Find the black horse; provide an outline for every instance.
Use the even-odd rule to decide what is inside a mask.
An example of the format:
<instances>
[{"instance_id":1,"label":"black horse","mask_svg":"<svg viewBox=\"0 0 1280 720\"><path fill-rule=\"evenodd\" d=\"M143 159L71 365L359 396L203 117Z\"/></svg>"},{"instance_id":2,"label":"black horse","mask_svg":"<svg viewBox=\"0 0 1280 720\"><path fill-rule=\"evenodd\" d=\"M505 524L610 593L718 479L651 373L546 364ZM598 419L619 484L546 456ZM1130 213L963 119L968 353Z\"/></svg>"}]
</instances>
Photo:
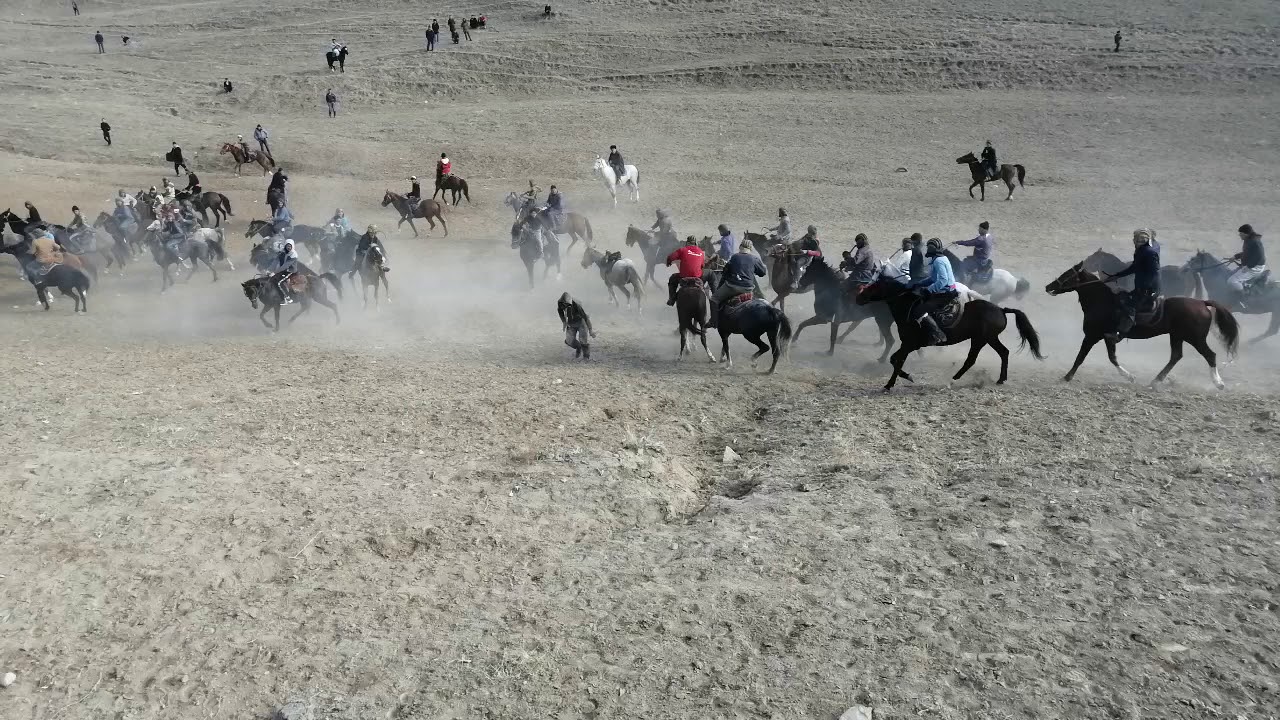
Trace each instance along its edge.
<instances>
[{"instance_id":1,"label":"black horse","mask_svg":"<svg viewBox=\"0 0 1280 720\"><path fill-rule=\"evenodd\" d=\"M338 51L330 50L326 52L326 62L331 73L335 70L334 64L337 63L340 72L345 73L345 60L349 54L347 47L343 44Z\"/></svg>"},{"instance_id":2,"label":"black horse","mask_svg":"<svg viewBox=\"0 0 1280 720\"><path fill-rule=\"evenodd\" d=\"M655 233L645 231L629 225L624 240L627 246L639 245L646 264L644 279L658 287L662 287L654 276L655 268L663 263L670 254L679 248L679 244L668 241L664 242Z\"/></svg>"},{"instance_id":3,"label":"black horse","mask_svg":"<svg viewBox=\"0 0 1280 720\"><path fill-rule=\"evenodd\" d=\"M470 202L469 191L467 181L453 175L448 175L443 177L437 178L432 198L434 199L437 195L441 195L441 198L447 202L447 198L444 194L446 191L452 193L452 203L455 207L459 204L460 196L465 197L469 204Z\"/></svg>"},{"instance_id":4,"label":"black horse","mask_svg":"<svg viewBox=\"0 0 1280 720\"><path fill-rule=\"evenodd\" d=\"M328 236L320 246L319 256L323 270L327 272L332 272L338 275L349 274L354 287L354 276L350 274L355 271L355 252L361 236L353 231L348 231L340 236Z\"/></svg>"},{"instance_id":5,"label":"black horse","mask_svg":"<svg viewBox=\"0 0 1280 720\"><path fill-rule=\"evenodd\" d=\"M1163 380L1182 357L1184 343L1189 343L1204 357L1211 369L1211 379L1219 389L1225 387L1216 366L1216 355L1207 344L1208 334L1215 324L1229 354L1234 355L1238 346L1239 326L1228 308L1212 300L1207 301L1186 297L1167 297L1154 317L1146 318L1141 317L1126 337L1133 339L1146 339L1168 334L1170 338L1170 360L1153 381L1153 386ZM1064 272L1044 289L1052 296L1076 291L1084 316L1083 326L1084 338L1072 368L1062 379L1069 382L1098 340L1105 340L1110 362L1128 379L1133 382L1134 376L1119 364L1115 352L1116 344L1108 335L1116 331L1121 310L1121 297L1096 274L1086 270L1083 261Z\"/></svg>"},{"instance_id":6,"label":"black horse","mask_svg":"<svg viewBox=\"0 0 1280 720\"><path fill-rule=\"evenodd\" d=\"M83 272L66 264L57 264L45 270L30 251L31 243L28 239L5 247L0 252L13 255L23 269L24 274L37 292L37 298L47 312L50 308L47 287L57 287L62 294L72 298L75 302L75 312L87 312L87 292L90 286L90 277Z\"/></svg>"},{"instance_id":7,"label":"black horse","mask_svg":"<svg viewBox=\"0 0 1280 720\"><path fill-rule=\"evenodd\" d=\"M562 272L559 248L559 243L554 234L543 230L540 224L526 221L514 223L511 229L511 247L519 250L519 255L527 270L530 289L535 287L533 272L533 267L537 260L541 259L545 262L544 281L554 265L558 278Z\"/></svg>"},{"instance_id":8,"label":"black horse","mask_svg":"<svg viewBox=\"0 0 1280 720\"><path fill-rule=\"evenodd\" d=\"M339 279L331 273L325 273L319 276L296 273L290 281L293 294L301 306L298 312L288 320L290 324L303 314L309 311L313 301L331 309L334 313L336 323L340 323L340 316L337 306L328 299L322 279L332 283L341 301L341 289ZM264 325L278 333L280 324L280 308L286 302L277 285L269 276L261 276L242 283L242 290L255 310L261 302L263 307L259 317ZM274 310L274 327L264 319L269 310Z\"/></svg>"},{"instance_id":9,"label":"black horse","mask_svg":"<svg viewBox=\"0 0 1280 720\"><path fill-rule=\"evenodd\" d=\"M839 324L847 322L852 323L846 335L867 318L872 318L876 321L884 348L878 362L885 363L895 342L892 332L893 316L887 304L859 305L856 301L857 289L848 286L822 257L814 257L800 279L798 291L802 292L811 287L815 290L814 302L815 316L797 325L793 342L797 342L801 331L807 326L830 322L830 343L827 355L833 355Z\"/></svg>"},{"instance_id":10,"label":"black horse","mask_svg":"<svg viewBox=\"0 0 1280 720\"><path fill-rule=\"evenodd\" d=\"M966 340L972 341L966 359L952 380L958 380L973 366L981 349L989 344L1001 358L1001 369L997 384L1004 384L1008 377L1008 350L1000 341L999 336L1007 326L1006 314L1013 315L1022 346L1029 346L1035 359L1043 360L1038 335L1025 313L1017 309L1003 308L985 300L975 299L967 302L958 320L952 326L942 328L946 336L945 345L957 344ZM865 304L882 301L888 304L896 324L902 345L890 358L893 368L891 377L883 390L891 391L899 375L911 383L915 380L901 369L910 353L931 344L928 332L915 321L914 312L919 302L918 296L905 284L894 278L882 275L877 281L863 288L857 295L857 304Z\"/></svg>"},{"instance_id":11,"label":"black horse","mask_svg":"<svg viewBox=\"0 0 1280 720\"><path fill-rule=\"evenodd\" d=\"M1225 303L1231 303L1232 311L1247 314L1271 314L1268 329L1261 335L1252 339L1249 343L1255 343L1280 332L1280 289L1275 282L1262 279L1253 287L1248 288L1242 308L1238 294L1228 285L1228 279L1239 265L1233 260L1219 260L1211 254L1201 250L1184 265L1183 269L1194 277L1196 281L1194 296L1198 298L1204 296Z\"/></svg>"},{"instance_id":12,"label":"black horse","mask_svg":"<svg viewBox=\"0 0 1280 720\"><path fill-rule=\"evenodd\" d=\"M732 363L729 348L729 337L733 334L740 334L760 349L751 357L753 368L758 358L765 353L772 351L772 363L767 373L774 373L779 357L788 345L792 334L790 322L784 312L763 300L750 300L720 310L717 314L717 326L722 342L721 360L731 369ZM767 334L769 340L767 344L760 339L762 334Z\"/></svg>"},{"instance_id":13,"label":"black horse","mask_svg":"<svg viewBox=\"0 0 1280 720\"><path fill-rule=\"evenodd\" d=\"M687 278L681 280L676 295L676 306L678 318L678 328L680 339L680 348L678 359L682 359L688 351L687 335L691 333L700 339L709 360L715 362L715 357L708 349L706 335L711 319L709 295L705 281L700 278Z\"/></svg>"},{"instance_id":14,"label":"black horse","mask_svg":"<svg viewBox=\"0 0 1280 720\"><path fill-rule=\"evenodd\" d=\"M170 273L169 268L174 265L181 265L180 255L188 259L190 266L190 270L183 282L189 281L198 268L199 263L203 262L212 274L212 281L217 283L218 277L213 261L226 260L227 257L219 231L203 228L198 232L202 236L218 233L218 238L203 238L185 237L175 243L175 248L155 237L150 238L149 243L153 258L162 271L162 293L176 283Z\"/></svg>"},{"instance_id":15,"label":"black horse","mask_svg":"<svg viewBox=\"0 0 1280 720\"><path fill-rule=\"evenodd\" d=\"M1160 280L1162 291L1170 296L1191 296L1195 289L1195 281L1193 276L1177 265L1163 265L1160 271ZM1130 263L1099 248L1083 260L1083 269L1088 272L1112 275L1128 267ZM1116 287L1127 291L1133 289L1133 277L1126 277L1116 281Z\"/></svg>"}]
</instances>

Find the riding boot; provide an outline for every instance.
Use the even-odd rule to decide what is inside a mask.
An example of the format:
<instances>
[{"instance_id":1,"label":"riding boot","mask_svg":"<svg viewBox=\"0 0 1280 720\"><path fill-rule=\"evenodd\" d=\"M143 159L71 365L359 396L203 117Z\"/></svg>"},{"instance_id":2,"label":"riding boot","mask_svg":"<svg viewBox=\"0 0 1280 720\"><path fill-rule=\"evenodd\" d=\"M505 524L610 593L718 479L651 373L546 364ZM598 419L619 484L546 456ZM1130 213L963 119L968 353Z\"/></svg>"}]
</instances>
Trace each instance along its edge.
<instances>
[{"instance_id":1,"label":"riding boot","mask_svg":"<svg viewBox=\"0 0 1280 720\"><path fill-rule=\"evenodd\" d=\"M941 329L934 318L929 315L925 315L919 321L920 326L929 334L929 344L934 345L939 345L945 343L947 339L946 335Z\"/></svg>"}]
</instances>

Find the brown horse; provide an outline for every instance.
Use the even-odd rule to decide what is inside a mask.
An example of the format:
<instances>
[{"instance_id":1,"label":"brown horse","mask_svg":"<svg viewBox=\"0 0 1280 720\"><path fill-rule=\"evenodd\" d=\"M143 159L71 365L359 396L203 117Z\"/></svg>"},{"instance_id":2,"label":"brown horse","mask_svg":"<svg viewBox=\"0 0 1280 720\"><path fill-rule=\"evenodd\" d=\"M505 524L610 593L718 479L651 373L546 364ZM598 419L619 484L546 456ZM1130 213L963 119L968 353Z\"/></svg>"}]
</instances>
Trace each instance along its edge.
<instances>
[{"instance_id":1,"label":"brown horse","mask_svg":"<svg viewBox=\"0 0 1280 720\"><path fill-rule=\"evenodd\" d=\"M190 195L185 198L179 192L178 200L189 199L193 206L200 214L204 225L207 226L208 220L207 210L213 212L216 227L220 227L220 222L233 215L229 200L226 196L214 191L208 191L195 195Z\"/></svg>"},{"instance_id":2,"label":"brown horse","mask_svg":"<svg viewBox=\"0 0 1280 720\"><path fill-rule=\"evenodd\" d=\"M223 143L219 154L231 154L235 163L235 175L240 175L242 165L255 162L262 168L264 176L268 174L270 168L275 166L275 162L271 156L261 152L250 151L250 156L246 157L238 145L231 143Z\"/></svg>"},{"instance_id":3,"label":"brown horse","mask_svg":"<svg viewBox=\"0 0 1280 720\"><path fill-rule=\"evenodd\" d=\"M1238 345L1239 325L1229 309L1214 301L1205 301L1187 297L1171 297L1163 300L1163 306L1150 318L1141 317L1126 337L1133 339L1146 339L1169 334L1171 351L1169 361L1152 382L1152 386L1162 381L1182 357L1184 342L1191 344L1205 359L1211 368L1211 379L1219 389L1225 387L1216 366L1216 355L1207 345L1207 337L1215 323L1228 353L1234 357ZM1084 263L1078 263L1046 286L1046 292L1053 296L1076 291L1084 314L1084 338L1074 364L1062 380L1070 381L1094 345L1104 339L1110 362L1129 380L1133 382L1134 376L1119 364L1116 355L1116 342L1105 336L1116 331L1120 312L1120 294L1105 284L1100 277L1084 269Z\"/></svg>"},{"instance_id":4,"label":"brown horse","mask_svg":"<svg viewBox=\"0 0 1280 720\"><path fill-rule=\"evenodd\" d=\"M655 280L654 273L657 266L664 263L669 254L679 248L681 244L670 242L664 243L656 233L643 230L629 224L624 240L627 246L639 245L646 264L645 279L660 288L664 287Z\"/></svg>"},{"instance_id":5,"label":"brown horse","mask_svg":"<svg viewBox=\"0 0 1280 720\"><path fill-rule=\"evenodd\" d=\"M436 178L435 190L432 197L434 198L438 195L441 195L441 199L447 201L447 197L443 194L447 191L452 193L453 206L458 206L461 194L470 204L469 191L467 181L453 175L448 175Z\"/></svg>"},{"instance_id":6,"label":"brown horse","mask_svg":"<svg viewBox=\"0 0 1280 720\"><path fill-rule=\"evenodd\" d=\"M432 199L422 199L415 206L403 196L386 189L381 205L386 208L389 204L394 207L401 217L397 224L397 228L407 220L417 238L418 233L413 223L413 218L424 218L428 221L431 230L435 228L434 219L439 221L444 230L444 237L448 236L447 225L443 217L443 205Z\"/></svg>"},{"instance_id":7,"label":"brown horse","mask_svg":"<svg viewBox=\"0 0 1280 720\"><path fill-rule=\"evenodd\" d=\"M968 165L971 173L972 183L969 187L969 195L973 199L972 188L979 187L981 191L981 200L985 201L985 183L993 180L987 177L986 171L982 162L971 152L955 160L957 164ZM1025 167L1019 164L1000 164L998 179L1004 182L1008 189L1006 200L1011 200L1015 187L1014 181L1016 177L1018 186L1023 187L1023 182L1025 178Z\"/></svg>"}]
</instances>

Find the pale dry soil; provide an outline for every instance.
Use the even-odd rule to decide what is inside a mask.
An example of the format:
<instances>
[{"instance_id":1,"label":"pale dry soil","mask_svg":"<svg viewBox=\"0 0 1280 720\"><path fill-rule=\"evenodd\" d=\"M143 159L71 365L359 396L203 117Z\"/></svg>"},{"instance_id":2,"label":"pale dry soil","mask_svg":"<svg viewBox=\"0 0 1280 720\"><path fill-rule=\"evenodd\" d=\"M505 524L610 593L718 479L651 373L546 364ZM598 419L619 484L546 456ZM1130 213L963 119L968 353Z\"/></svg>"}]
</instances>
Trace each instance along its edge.
<instances>
[{"instance_id":1,"label":"pale dry soil","mask_svg":"<svg viewBox=\"0 0 1280 720\"><path fill-rule=\"evenodd\" d=\"M170 140L181 141L206 185L231 197L234 270L201 271L164 295L149 257L93 284L89 315L74 316L65 297L44 314L7 259L0 266L0 428L9 448L0 461L0 668L19 680L0 694L0 718L263 718L292 698L317 718L837 718L849 705L873 706L877 718L1264 718L1280 716L1277 500L1277 338L1241 348L1220 393L1193 352L1158 390L1126 383L1098 351L1072 385L1060 383L1080 340L1078 303L1042 293L1046 282L1099 246L1124 257L1133 227L1157 227L1167 262L1236 251L1235 226L1251 221L1270 238L1277 223L1277 13L1272 3L967 3L556 2L557 21L534 20L541 3L431 9L442 17L487 11L494 27L431 56L422 51L423 8L396 2L84 2L82 18L41 2L3 3L0 205L32 202L61 222L76 202L95 216L115 190L158 184ZM758 228L784 204L799 226L816 223L831 254L865 231L883 255L913 230L954 241L991 220L1001 266L1032 280L1032 294L1018 301L1041 333L1048 360L1014 354L1009 384L997 387L993 353L950 389L964 349L931 350L907 362L918 381L887 395L868 327L826 357L826 326L807 329L773 376L753 374L740 338L732 371L696 355L677 365L674 315L651 285L642 314L611 306L595 271L580 268L580 248L531 293L508 241L510 217L499 198L529 182L560 185L605 248L620 249L627 224L649 225L655 207L672 208L682 234ZM262 211L263 177L233 177L216 146L261 122L271 130L301 223L319 224L337 205L387 231L394 302L367 311L346 281L340 325L321 307L274 336L258 322L237 284L249 277L244 225ZM426 177L443 149L472 184L472 201L448 212L450 231L414 236L377 202L411 173ZM1029 175L1012 202L966 198L967 174L951 160L989 138ZM588 165L612 142L642 169L642 203L612 206ZM591 364L569 361L553 308L563 290L582 299L600 330ZM1120 359L1145 383L1166 361L1167 342L1123 343ZM319 55L334 34L353 47L346 75L329 76ZM343 97L342 115L329 122L319 98L331 86ZM811 315L810 298L786 303L793 324ZM95 127L106 115L117 143L105 148ZM101 27L111 52L96 56L90 36ZM1267 320L1244 316L1244 338L1259 334ZM1108 52L1116 26L1128 36L1124 53ZM238 83L230 98L216 92L223 76Z\"/></svg>"}]
</instances>

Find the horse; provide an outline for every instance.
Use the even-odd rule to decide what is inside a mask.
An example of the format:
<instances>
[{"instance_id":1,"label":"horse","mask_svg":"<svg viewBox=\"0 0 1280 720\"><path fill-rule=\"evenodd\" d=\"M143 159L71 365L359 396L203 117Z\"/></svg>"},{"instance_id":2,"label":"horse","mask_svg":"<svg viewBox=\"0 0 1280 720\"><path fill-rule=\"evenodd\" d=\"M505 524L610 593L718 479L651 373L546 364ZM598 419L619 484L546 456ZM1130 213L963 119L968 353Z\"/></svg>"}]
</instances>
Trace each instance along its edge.
<instances>
[{"instance_id":1,"label":"horse","mask_svg":"<svg viewBox=\"0 0 1280 720\"><path fill-rule=\"evenodd\" d=\"M688 351L687 334L691 333L700 339L709 360L714 363L716 359L707 346L706 333L711 321L710 301L705 284L701 278L682 279L676 294L676 306L678 318L678 327L680 338L680 348L677 360L681 360Z\"/></svg>"},{"instance_id":2,"label":"horse","mask_svg":"<svg viewBox=\"0 0 1280 720\"><path fill-rule=\"evenodd\" d=\"M340 72L345 73L345 60L349 53L347 47L343 44L337 52L331 49L325 53L328 68L331 73L335 71L334 64L338 63Z\"/></svg>"},{"instance_id":3,"label":"horse","mask_svg":"<svg viewBox=\"0 0 1280 720\"><path fill-rule=\"evenodd\" d=\"M792 290L793 282L798 276L803 276L804 268L795 269L793 261L797 256L802 256L801 252L794 249L795 243L790 244L775 244L764 257L769 258L768 269L768 278L776 296L772 302L785 312L785 298L791 294L800 294L808 291L797 288Z\"/></svg>"},{"instance_id":4,"label":"horse","mask_svg":"<svg viewBox=\"0 0 1280 720\"><path fill-rule=\"evenodd\" d=\"M448 236L447 225L443 217L443 205L432 199L422 199L415 206L404 197L387 189L381 204L383 208L392 205L401 216L397 224L397 228L407 220L417 238L418 233L412 221L413 218L426 218L431 229L434 230L435 224L433 218L439 221L444 230L444 237Z\"/></svg>"},{"instance_id":5,"label":"horse","mask_svg":"<svg viewBox=\"0 0 1280 720\"><path fill-rule=\"evenodd\" d=\"M220 227L221 221L233 216L229 199L220 193L213 191L206 192L184 196L179 192L178 200L189 199L194 209L200 213L204 225L208 226L208 210L213 212L215 227Z\"/></svg>"},{"instance_id":6,"label":"horse","mask_svg":"<svg viewBox=\"0 0 1280 720\"><path fill-rule=\"evenodd\" d=\"M1126 336L1131 339L1147 339L1167 334L1170 338L1170 359L1150 385L1154 386L1163 380L1182 357L1184 343L1189 343L1203 356L1210 367L1212 382L1220 389L1225 387L1216 365L1216 355L1207 343L1208 334L1215 324L1229 355L1234 356L1238 348L1239 326L1229 309L1216 301L1181 297L1167 297L1155 317L1136 324ZM1084 317L1083 325L1084 337L1073 366L1062 380L1070 381L1093 347L1100 339L1105 341L1109 360L1126 379L1133 381L1135 377L1118 362L1115 351L1116 342L1106 335L1115 331L1121 307L1120 294L1106 285L1099 276L1085 269L1081 261L1044 287L1047 293L1054 296L1071 292L1077 293Z\"/></svg>"},{"instance_id":7,"label":"horse","mask_svg":"<svg viewBox=\"0 0 1280 720\"><path fill-rule=\"evenodd\" d=\"M355 250L359 243L361 236L353 231L348 231L339 235L334 225L329 226L335 230L325 234L325 240L320 246L320 260L322 269L327 272L332 272L340 276L347 273L350 278L350 273L356 269L354 260ZM353 287L355 282L352 276Z\"/></svg>"},{"instance_id":8,"label":"horse","mask_svg":"<svg viewBox=\"0 0 1280 720\"><path fill-rule=\"evenodd\" d=\"M509 193L503 200L503 204L512 208L515 216L518 218L534 206L536 202L537 189L531 188L531 192L527 194L520 194L513 191Z\"/></svg>"},{"instance_id":9,"label":"horse","mask_svg":"<svg viewBox=\"0 0 1280 720\"><path fill-rule=\"evenodd\" d=\"M988 178L984 164L971 152L956 159L956 164L968 165L972 179L972 183L968 189L971 199L973 198L972 189L979 186L981 192L981 200L985 202L985 183L994 179ZM1005 199L1010 201L1015 188L1014 182L1015 176L1019 187L1024 187L1023 182L1025 178L1025 167L1019 164L1001 164L997 179L1002 180L1008 188L1008 195Z\"/></svg>"},{"instance_id":10,"label":"horse","mask_svg":"<svg viewBox=\"0 0 1280 720\"><path fill-rule=\"evenodd\" d=\"M448 175L436 178L435 189L432 198L435 198L437 194L441 194L441 199L447 202L444 192L452 192L453 205L457 207L461 194L470 204L468 185L466 180L452 175Z\"/></svg>"},{"instance_id":11,"label":"horse","mask_svg":"<svg viewBox=\"0 0 1280 720\"><path fill-rule=\"evenodd\" d=\"M130 253L127 245L112 238L111 244L101 243L95 226L75 233L69 233L66 242L63 246L66 252L76 257L83 262L92 275L95 282L98 281L96 264L90 260L91 256L100 256L105 263L104 271L109 271L113 265L118 265L122 274Z\"/></svg>"},{"instance_id":12,"label":"horse","mask_svg":"<svg viewBox=\"0 0 1280 720\"><path fill-rule=\"evenodd\" d=\"M376 309L378 302L379 283L386 289L386 302L391 303L389 283L387 276L389 269L386 264L385 254L379 243L375 242L371 244L367 252L359 263L358 268L362 283L362 292L365 309L368 305L368 290L371 286L374 291L374 301Z\"/></svg>"},{"instance_id":13,"label":"horse","mask_svg":"<svg viewBox=\"0 0 1280 720\"><path fill-rule=\"evenodd\" d=\"M779 357L789 344L792 334L790 322L783 311L762 300L755 299L722 308L717 314L717 327L722 343L721 360L726 362L726 368L732 368L732 360L729 349L729 337L733 334L741 334L759 349L751 358L754 368L760 356L772 350L772 363L767 373L772 374L775 370ZM769 343L761 341L761 334L767 334Z\"/></svg>"},{"instance_id":14,"label":"horse","mask_svg":"<svg viewBox=\"0 0 1280 720\"><path fill-rule=\"evenodd\" d=\"M7 208L0 216L0 225L7 222L14 233L25 240L28 248L36 233L42 229L47 229L54 237L56 242L65 250L74 244L70 240L69 233L64 226L46 223L30 223ZM99 276L97 266L86 256L66 251L64 255L63 263L90 275L95 283Z\"/></svg>"},{"instance_id":15,"label":"horse","mask_svg":"<svg viewBox=\"0 0 1280 720\"><path fill-rule=\"evenodd\" d=\"M239 145L227 142L222 144L219 154L231 154L235 163L235 174L240 177L242 165L255 162L263 169L263 176L267 175L275 163L271 156L261 152L250 151L250 155L246 157Z\"/></svg>"},{"instance_id":16,"label":"horse","mask_svg":"<svg viewBox=\"0 0 1280 720\"><path fill-rule=\"evenodd\" d=\"M266 201L273 215L283 206L287 204L287 196L285 191L282 187L276 186L269 186L266 192Z\"/></svg>"},{"instance_id":17,"label":"horse","mask_svg":"<svg viewBox=\"0 0 1280 720\"><path fill-rule=\"evenodd\" d=\"M317 302L333 311L335 316L335 323L340 325L340 315L337 306L329 300L321 279L329 281L333 285L341 301L341 288L339 279L330 272L319 275L307 275L300 272L293 275L289 281L294 296L299 302L301 306L298 312L288 320L291 325L301 315L309 311L312 301ZM242 283L242 288L253 309L257 309L260 301L263 306L259 318L265 326L278 333L280 322L280 309L284 302L284 298L279 289L269 276L260 276ZM275 328L264 318L269 310L274 310Z\"/></svg>"},{"instance_id":18,"label":"horse","mask_svg":"<svg viewBox=\"0 0 1280 720\"><path fill-rule=\"evenodd\" d=\"M642 230L629 224L624 240L627 247L639 245L646 264L645 279L661 289L662 285L656 281L654 274L656 267L660 264L664 263L669 254L680 248L679 244L668 243L664 245L655 233Z\"/></svg>"},{"instance_id":19,"label":"horse","mask_svg":"<svg viewBox=\"0 0 1280 720\"><path fill-rule=\"evenodd\" d=\"M611 301L615 306L619 305L615 292L615 288L622 291L627 301L627 309L630 310L632 293L635 295L638 314L642 314L643 282L633 264L630 260L622 258L620 253L602 252L587 244L580 266L585 269L594 264L598 267L601 277L609 293ZM626 285L631 285L632 290L628 291Z\"/></svg>"},{"instance_id":20,"label":"horse","mask_svg":"<svg viewBox=\"0 0 1280 720\"><path fill-rule=\"evenodd\" d=\"M980 281L976 273L970 272L964 261L947 248L943 252L951 264L956 280L993 303L998 304L1010 298L1021 299L1030 291L1030 281L1024 278L1018 278L1008 271L992 267L989 277Z\"/></svg>"},{"instance_id":21,"label":"horse","mask_svg":"<svg viewBox=\"0 0 1280 720\"><path fill-rule=\"evenodd\" d=\"M1163 265L1160 272L1161 291L1170 296L1191 296L1195 290L1195 280L1184 268L1176 265ZM1128 267L1129 263L1114 255L1106 252L1100 248L1083 260L1084 270L1095 274L1100 272L1112 275ZM1128 276L1116 281L1116 287L1125 290L1133 290L1133 278Z\"/></svg>"},{"instance_id":22,"label":"horse","mask_svg":"<svg viewBox=\"0 0 1280 720\"><path fill-rule=\"evenodd\" d=\"M630 197L633 202L640 202L640 193L639 189L640 177L638 169L633 165L624 165L625 174L620 179L613 168L598 153L592 167L593 174L600 177L609 191L613 200L613 206L617 207L617 190L620 185L626 185L629 191Z\"/></svg>"},{"instance_id":23,"label":"horse","mask_svg":"<svg viewBox=\"0 0 1280 720\"><path fill-rule=\"evenodd\" d=\"M1233 311L1245 314L1271 314L1269 326L1263 334L1248 341L1252 344L1277 334L1280 329L1280 296L1276 283L1263 279L1261 289L1250 289L1245 296L1245 304L1241 305L1238 294L1230 287L1227 281L1234 269L1226 266L1234 260L1219 260L1206 251L1200 250L1182 267L1183 271L1192 275L1195 280L1194 297L1199 298L1203 296L1226 303Z\"/></svg>"},{"instance_id":24,"label":"horse","mask_svg":"<svg viewBox=\"0 0 1280 720\"><path fill-rule=\"evenodd\" d=\"M561 265L559 243L553 234L543 229L537 224L526 222L515 222L511 229L511 248L519 250L520 258L526 267L530 288L534 288L533 266L538 259L543 259L545 266L543 279L545 280L553 264L557 271L557 281L561 276Z\"/></svg>"},{"instance_id":25,"label":"horse","mask_svg":"<svg viewBox=\"0 0 1280 720\"><path fill-rule=\"evenodd\" d=\"M997 384L1007 382L1009 350L1000 342L999 336L1007 326L1005 315L1013 315L1021 343L1019 348L1029 346L1034 357L1043 361L1038 334L1025 314L1021 310L1001 307L983 299L971 298L964 305L960 317L949 327L942 327L947 339L941 345L950 345L970 340L970 347L966 359L951 381L959 380L974 364L981 349L989 344L1000 357L1001 369ZM919 300L906 284L895 278L883 274L875 282L864 287L857 295L856 302L861 305L877 302L885 302L891 310L901 343L900 347L891 357L892 373L883 391L890 392L899 376L913 383L913 378L901 368L909 354L930 344L927 331L916 322L913 315Z\"/></svg>"},{"instance_id":26,"label":"horse","mask_svg":"<svg viewBox=\"0 0 1280 720\"><path fill-rule=\"evenodd\" d=\"M218 278L213 261L226 259L234 272L234 267L224 249L224 239L221 229L199 228L190 236L183 238L180 242L181 253L187 257L191 264L190 271L185 280L189 281L198 267L199 263L203 262L212 274L212 282L217 282ZM162 293L175 283L169 272L169 266L179 264L179 255L165 242L153 237L150 246L154 261L162 270Z\"/></svg>"},{"instance_id":27,"label":"horse","mask_svg":"<svg viewBox=\"0 0 1280 720\"><path fill-rule=\"evenodd\" d=\"M799 335L806 326L830 322L830 344L826 354L833 355L837 338L838 327L841 323L851 322L852 326L846 331L846 335L867 318L873 318L879 329L884 348L878 362L885 363L895 342L892 332L893 316L887 304L880 303L865 305L856 304L856 290L847 286L845 282L823 257L814 257L800 278L800 290L814 289L814 317L802 322L796 327L793 342L798 342Z\"/></svg>"},{"instance_id":28,"label":"horse","mask_svg":"<svg viewBox=\"0 0 1280 720\"><path fill-rule=\"evenodd\" d=\"M144 229L140 226L136 227L133 233L127 232L114 217L106 212L100 212L93 224L93 228L103 228L114 241L113 254L122 271L127 261L132 255L132 248L136 245L140 245Z\"/></svg>"},{"instance_id":29,"label":"horse","mask_svg":"<svg viewBox=\"0 0 1280 720\"><path fill-rule=\"evenodd\" d=\"M74 312L87 312L87 292L90 287L90 277L82 271L66 264L56 264L43 270L30 250L31 244L29 239L1 248L0 252L13 255L23 269L23 273L36 291L38 300L46 311L50 310L50 303L47 291L47 287L57 287L61 293L73 299L75 303Z\"/></svg>"}]
</instances>

